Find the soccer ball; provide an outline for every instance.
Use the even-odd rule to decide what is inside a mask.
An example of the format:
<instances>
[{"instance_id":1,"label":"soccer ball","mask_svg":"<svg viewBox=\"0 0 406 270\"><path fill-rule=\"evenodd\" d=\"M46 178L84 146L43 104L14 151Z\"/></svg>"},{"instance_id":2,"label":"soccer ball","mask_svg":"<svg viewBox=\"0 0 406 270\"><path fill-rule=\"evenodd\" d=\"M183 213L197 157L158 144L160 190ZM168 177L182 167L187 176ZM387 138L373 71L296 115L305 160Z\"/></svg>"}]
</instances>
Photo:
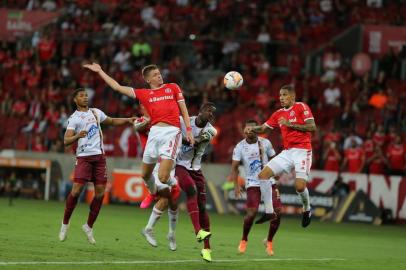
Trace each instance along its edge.
<instances>
[{"instance_id":1,"label":"soccer ball","mask_svg":"<svg viewBox=\"0 0 406 270\"><path fill-rule=\"evenodd\" d=\"M243 78L241 74L239 72L235 71L231 71L227 73L224 78L224 85L227 89L234 90L235 90L241 87L243 83Z\"/></svg>"}]
</instances>

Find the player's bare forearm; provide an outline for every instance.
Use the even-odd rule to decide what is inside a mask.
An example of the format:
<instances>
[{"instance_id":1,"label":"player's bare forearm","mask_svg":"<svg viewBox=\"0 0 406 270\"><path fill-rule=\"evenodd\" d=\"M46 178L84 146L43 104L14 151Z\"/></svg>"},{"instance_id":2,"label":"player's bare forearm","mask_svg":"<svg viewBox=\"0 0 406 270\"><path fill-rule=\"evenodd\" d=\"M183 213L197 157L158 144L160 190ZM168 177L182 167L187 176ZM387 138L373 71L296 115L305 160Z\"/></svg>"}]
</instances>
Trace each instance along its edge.
<instances>
[{"instance_id":1,"label":"player's bare forearm","mask_svg":"<svg viewBox=\"0 0 406 270\"><path fill-rule=\"evenodd\" d=\"M134 96L132 88L130 87L123 86L121 85L107 74L102 70L98 72L98 73L103 80L114 90L120 93L128 96L132 98L134 98Z\"/></svg>"},{"instance_id":2,"label":"player's bare forearm","mask_svg":"<svg viewBox=\"0 0 406 270\"><path fill-rule=\"evenodd\" d=\"M265 133L267 131L268 127L264 124L260 126L255 126L251 127L251 130L256 133L259 134Z\"/></svg>"},{"instance_id":3,"label":"player's bare forearm","mask_svg":"<svg viewBox=\"0 0 406 270\"><path fill-rule=\"evenodd\" d=\"M87 135L87 131L82 131L76 134L75 135L74 131L75 130L69 129L65 132L64 139L64 146L68 146L72 144L77 141L77 140L86 136Z\"/></svg>"},{"instance_id":4,"label":"player's bare forearm","mask_svg":"<svg viewBox=\"0 0 406 270\"><path fill-rule=\"evenodd\" d=\"M312 132L316 130L316 126L314 120L312 119L310 119L306 121L305 124L293 124L289 123L287 126L290 128L300 131L305 132Z\"/></svg>"},{"instance_id":5,"label":"player's bare forearm","mask_svg":"<svg viewBox=\"0 0 406 270\"><path fill-rule=\"evenodd\" d=\"M128 124L133 124L136 118L135 117L131 118L113 118L107 117L105 121L103 121L103 125L104 124L115 126L118 126Z\"/></svg>"},{"instance_id":6,"label":"player's bare forearm","mask_svg":"<svg viewBox=\"0 0 406 270\"><path fill-rule=\"evenodd\" d=\"M82 66L94 72L98 73L101 78L114 90L119 92L130 97L134 98L134 94L132 88L130 87L122 86L116 81L106 73L103 71L100 65L96 63L91 63L93 64L86 64Z\"/></svg>"},{"instance_id":7,"label":"player's bare forearm","mask_svg":"<svg viewBox=\"0 0 406 270\"><path fill-rule=\"evenodd\" d=\"M190 119L186 105L184 101L179 101L178 104L180 111L186 127L187 128L191 127L190 120Z\"/></svg>"},{"instance_id":8,"label":"player's bare forearm","mask_svg":"<svg viewBox=\"0 0 406 270\"><path fill-rule=\"evenodd\" d=\"M239 162L233 160L232 163L230 176L231 180L234 184L236 187L238 184L238 176L239 172L238 170Z\"/></svg>"}]
</instances>

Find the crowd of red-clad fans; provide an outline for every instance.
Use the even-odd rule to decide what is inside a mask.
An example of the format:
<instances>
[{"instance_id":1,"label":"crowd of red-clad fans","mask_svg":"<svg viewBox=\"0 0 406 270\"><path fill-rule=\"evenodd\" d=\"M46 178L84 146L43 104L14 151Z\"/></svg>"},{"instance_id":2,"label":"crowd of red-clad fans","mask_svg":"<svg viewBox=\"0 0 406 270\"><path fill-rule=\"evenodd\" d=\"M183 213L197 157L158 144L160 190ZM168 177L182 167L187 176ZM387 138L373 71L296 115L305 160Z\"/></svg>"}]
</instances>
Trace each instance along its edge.
<instances>
[{"instance_id":1,"label":"crowd of red-clad fans","mask_svg":"<svg viewBox=\"0 0 406 270\"><path fill-rule=\"evenodd\" d=\"M22 150L65 152L62 141L67 118L72 111L70 92L77 87L87 87L92 106L100 108L111 116L127 116L140 114L138 104L112 91L93 74L80 68L84 61L98 61L106 71L123 84L134 86L143 86L139 68L151 62L159 64L167 81L177 82L182 86L191 114L195 114L200 104L208 99L216 104L218 114L216 124L220 134L215 138L209 157L212 161L229 162L234 144L241 140L241 123L248 118L254 118L261 124L278 106L278 90L282 84L294 84L298 98L311 106L319 129L313 136L314 168L385 174L401 174L405 172L406 82L399 80L401 61L406 59L406 50L390 52L379 60L379 75L374 79L367 74L359 78L353 74L348 63L334 47L326 47L322 76L309 75L304 71L303 58L307 50L328 42L330 38L344 28L356 23L405 25L406 6L402 1L387 1L383 7L381 1L328 0L244 1L195 1L191 0L133 1L50 1L16 1L7 2L7 8L36 9L62 12L58 22L17 43L0 43L0 149L10 148ZM140 156L144 137L127 128L110 129L105 127L106 154L120 156ZM225 90L221 82L222 72L232 69L240 70L244 77L244 86L238 91ZM280 148L279 133L275 132L269 135L276 148ZM202 82L200 74L216 74ZM285 67L285 73L276 73L273 67Z\"/></svg>"}]
</instances>

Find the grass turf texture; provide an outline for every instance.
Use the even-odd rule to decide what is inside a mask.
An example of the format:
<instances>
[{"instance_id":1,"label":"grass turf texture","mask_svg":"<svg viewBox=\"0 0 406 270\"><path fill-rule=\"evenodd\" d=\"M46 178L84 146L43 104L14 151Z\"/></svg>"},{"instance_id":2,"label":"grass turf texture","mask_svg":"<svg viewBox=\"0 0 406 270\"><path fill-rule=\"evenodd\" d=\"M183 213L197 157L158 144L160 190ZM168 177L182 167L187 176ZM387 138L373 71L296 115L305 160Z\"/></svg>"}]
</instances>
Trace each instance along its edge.
<instances>
[{"instance_id":1,"label":"grass turf texture","mask_svg":"<svg viewBox=\"0 0 406 270\"><path fill-rule=\"evenodd\" d=\"M59 242L58 234L65 204L58 202L49 202L29 200L16 200L10 208L6 199L0 199L0 269L141 269L257 269L345 269L406 269L406 226L384 226L378 227L360 224L343 224L323 223L315 221L306 229L301 228L299 218L284 218L274 241L275 256L268 258L261 240L267 235L268 225L254 225L251 232L246 255L237 255L237 248L242 232L242 216L222 215L211 214L213 262L209 264L200 259L200 250L203 245L196 242L189 218L185 212L181 213L177 230L178 251L169 251L166 237L168 226L167 214L163 215L155 230L159 246L155 248L148 245L140 233L148 218L150 210L141 210L135 207L111 205L103 207L94 228L97 243L94 247L88 243L80 227L87 220L88 208L87 204L79 204L72 217L68 238L65 242ZM100 264L70 264L10 265L3 262L41 262L100 262ZM343 260L306 260L327 258ZM121 261L125 264L110 263ZM159 261L159 264L148 261Z\"/></svg>"}]
</instances>

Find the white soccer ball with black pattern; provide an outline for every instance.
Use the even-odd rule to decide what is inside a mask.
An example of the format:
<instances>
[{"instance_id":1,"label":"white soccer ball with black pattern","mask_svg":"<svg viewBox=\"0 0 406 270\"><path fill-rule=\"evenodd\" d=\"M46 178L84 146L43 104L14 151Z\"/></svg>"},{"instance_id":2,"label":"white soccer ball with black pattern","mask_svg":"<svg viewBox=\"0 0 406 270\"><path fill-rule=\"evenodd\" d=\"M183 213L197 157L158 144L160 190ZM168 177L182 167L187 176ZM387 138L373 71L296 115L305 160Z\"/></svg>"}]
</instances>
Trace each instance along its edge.
<instances>
[{"instance_id":1,"label":"white soccer ball with black pattern","mask_svg":"<svg viewBox=\"0 0 406 270\"><path fill-rule=\"evenodd\" d=\"M229 71L224 77L224 85L227 89L231 90L235 90L241 87L243 83L243 78L241 74L239 72L235 71Z\"/></svg>"}]
</instances>

